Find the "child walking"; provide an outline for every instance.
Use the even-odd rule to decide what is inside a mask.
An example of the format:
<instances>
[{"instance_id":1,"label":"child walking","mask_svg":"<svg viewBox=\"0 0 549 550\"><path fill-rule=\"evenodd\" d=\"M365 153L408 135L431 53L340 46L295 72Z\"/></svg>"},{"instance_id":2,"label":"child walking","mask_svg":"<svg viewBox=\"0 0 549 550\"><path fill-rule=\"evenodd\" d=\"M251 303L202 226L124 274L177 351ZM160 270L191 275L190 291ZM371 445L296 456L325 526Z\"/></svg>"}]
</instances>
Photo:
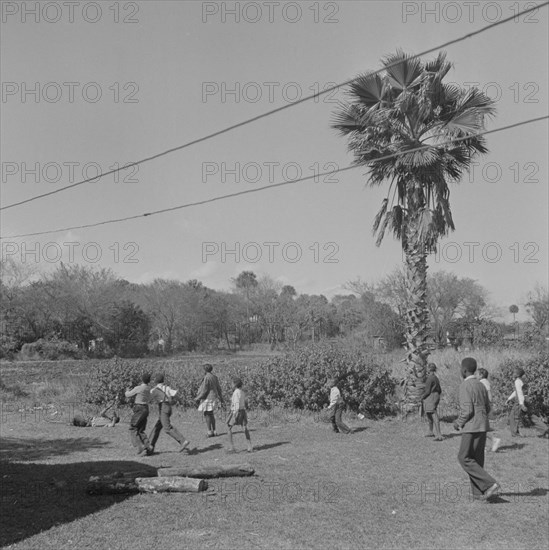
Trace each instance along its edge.
<instances>
[{"instance_id":1,"label":"child walking","mask_svg":"<svg viewBox=\"0 0 549 550\"><path fill-rule=\"evenodd\" d=\"M199 389L196 400L199 404L198 410L203 412L206 424L208 430L207 437L213 437L217 435L215 418L214 414L217 409L225 404L224 402L220 385L217 376L212 373L212 364L205 364L203 367L205 372L205 376Z\"/></svg>"},{"instance_id":2,"label":"child walking","mask_svg":"<svg viewBox=\"0 0 549 550\"><path fill-rule=\"evenodd\" d=\"M352 433L352 431L342 420L342 415L345 405L342 395L337 385L339 383L335 377L328 380L328 384L331 389L330 392L330 403L328 409L330 411L330 418L333 430L336 433L342 432L346 434Z\"/></svg>"},{"instance_id":3,"label":"child walking","mask_svg":"<svg viewBox=\"0 0 549 550\"><path fill-rule=\"evenodd\" d=\"M480 382L484 385L487 391L490 404L490 406L492 402L491 385L488 379L488 371L483 368L478 369L479 378ZM501 442L501 439L496 437L495 431L493 429L492 432L487 432L487 438L492 439L491 452L497 452Z\"/></svg>"},{"instance_id":4,"label":"child walking","mask_svg":"<svg viewBox=\"0 0 549 550\"><path fill-rule=\"evenodd\" d=\"M252 452L253 450L252 444L248 428L247 414L246 410L248 403L245 393L242 389L242 380L236 377L233 381L233 385L234 391L231 400L231 408L230 413L227 419L228 431L228 440L229 446L227 452L231 453L235 452L232 430L235 425L240 425L243 427L248 446L248 452Z\"/></svg>"}]
</instances>

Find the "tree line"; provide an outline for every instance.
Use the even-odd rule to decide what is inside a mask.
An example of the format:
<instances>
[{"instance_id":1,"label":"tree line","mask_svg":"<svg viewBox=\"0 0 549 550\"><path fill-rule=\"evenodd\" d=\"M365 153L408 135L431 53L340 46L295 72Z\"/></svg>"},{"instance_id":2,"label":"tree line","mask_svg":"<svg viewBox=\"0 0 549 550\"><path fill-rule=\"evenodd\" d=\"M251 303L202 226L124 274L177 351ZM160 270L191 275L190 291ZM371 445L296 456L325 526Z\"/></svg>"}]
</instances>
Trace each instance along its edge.
<instances>
[{"instance_id":1,"label":"tree line","mask_svg":"<svg viewBox=\"0 0 549 550\"><path fill-rule=\"evenodd\" d=\"M337 295L329 300L323 295L299 294L292 285L284 285L268 276L259 277L251 271L244 271L232 281L230 291L213 290L197 280L182 281L159 279L147 284L133 284L119 277L110 269L61 263L50 273L37 273L27 265L7 259L1 263L0 296L2 303L0 345L0 356L9 358L22 351L23 355L93 357L116 355L130 357L155 353L165 355L190 351L241 350L259 342L269 343L272 349L294 349L299 343L355 335L368 344L388 350L403 347L407 298L404 270L398 268L376 284L365 283L359 279L345 284L346 293ZM466 340L471 345L497 342L511 329L492 320L496 312L488 300L488 291L475 281L445 272L438 272L428 276L428 307L431 320L431 341L436 347ZM541 307L531 307L533 324L542 331L547 320L547 293L538 288L537 301Z\"/></svg>"}]
</instances>

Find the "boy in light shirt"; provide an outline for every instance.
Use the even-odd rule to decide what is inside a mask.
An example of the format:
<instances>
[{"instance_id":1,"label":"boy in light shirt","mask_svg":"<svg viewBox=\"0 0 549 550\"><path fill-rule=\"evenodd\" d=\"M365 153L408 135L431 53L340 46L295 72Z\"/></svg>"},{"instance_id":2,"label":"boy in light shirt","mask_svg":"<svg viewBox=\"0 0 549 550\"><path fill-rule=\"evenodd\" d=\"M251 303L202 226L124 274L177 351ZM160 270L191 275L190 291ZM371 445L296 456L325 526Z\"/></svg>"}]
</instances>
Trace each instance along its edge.
<instances>
[{"instance_id":1,"label":"boy in light shirt","mask_svg":"<svg viewBox=\"0 0 549 550\"><path fill-rule=\"evenodd\" d=\"M149 436L150 442L150 452L153 452L161 431L163 429L165 433L177 441L180 445L179 452L186 450L189 445L189 441L185 439L181 433L171 424L172 407L177 390L173 389L164 383L164 374L160 373L155 376L156 385L151 391L151 403L157 403L159 410L159 417Z\"/></svg>"},{"instance_id":2,"label":"boy in light shirt","mask_svg":"<svg viewBox=\"0 0 549 550\"><path fill-rule=\"evenodd\" d=\"M337 385L337 378L332 378L328 380L328 386L331 388L330 393L330 403L328 407L330 411L330 418L332 425L333 431L337 433L342 432L346 434L352 433L352 431L342 420L342 413L345 407L344 401Z\"/></svg>"},{"instance_id":3,"label":"boy in light shirt","mask_svg":"<svg viewBox=\"0 0 549 550\"><path fill-rule=\"evenodd\" d=\"M231 399L231 408L230 413L227 419L228 431L228 437L229 447L227 452L234 453L235 451L233 440L232 428L236 425L240 425L243 427L248 446L248 453L253 451L250 435L248 429L247 414L246 410L248 403L245 393L242 389L242 380L236 377L233 381L234 392Z\"/></svg>"}]
</instances>

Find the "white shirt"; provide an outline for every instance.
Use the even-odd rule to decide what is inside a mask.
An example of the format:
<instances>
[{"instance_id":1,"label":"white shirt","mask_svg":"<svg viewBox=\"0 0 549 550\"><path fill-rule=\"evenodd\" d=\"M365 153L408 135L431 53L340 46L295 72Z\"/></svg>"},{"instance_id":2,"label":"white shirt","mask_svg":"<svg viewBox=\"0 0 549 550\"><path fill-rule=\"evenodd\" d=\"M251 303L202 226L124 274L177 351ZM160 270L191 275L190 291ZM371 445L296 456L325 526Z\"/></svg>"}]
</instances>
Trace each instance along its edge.
<instances>
[{"instance_id":1,"label":"white shirt","mask_svg":"<svg viewBox=\"0 0 549 550\"><path fill-rule=\"evenodd\" d=\"M485 387L488 393L489 400L490 402L492 401L491 388L490 382L485 378L481 378L480 381Z\"/></svg>"},{"instance_id":2,"label":"white shirt","mask_svg":"<svg viewBox=\"0 0 549 550\"><path fill-rule=\"evenodd\" d=\"M334 406L339 403L342 403L343 401L340 391L337 386L335 386L331 388L330 395L330 404L328 408L332 408Z\"/></svg>"},{"instance_id":3,"label":"white shirt","mask_svg":"<svg viewBox=\"0 0 549 550\"><path fill-rule=\"evenodd\" d=\"M242 389L236 388L233 393L231 400L231 411L237 412L241 410L245 409L246 398L244 393Z\"/></svg>"},{"instance_id":4,"label":"white shirt","mask_svg":"<svg viewBox=\"0 0 549 550\"><path fill-rule=\"evenodd\" d=\"M518 377L515 381L515 391L508 397L507 401L509 401L514 398L517 397L520 406L524 406L524 398L523 389L522 389L524 384L522 380Z\"/></svg>"}]
</instances>

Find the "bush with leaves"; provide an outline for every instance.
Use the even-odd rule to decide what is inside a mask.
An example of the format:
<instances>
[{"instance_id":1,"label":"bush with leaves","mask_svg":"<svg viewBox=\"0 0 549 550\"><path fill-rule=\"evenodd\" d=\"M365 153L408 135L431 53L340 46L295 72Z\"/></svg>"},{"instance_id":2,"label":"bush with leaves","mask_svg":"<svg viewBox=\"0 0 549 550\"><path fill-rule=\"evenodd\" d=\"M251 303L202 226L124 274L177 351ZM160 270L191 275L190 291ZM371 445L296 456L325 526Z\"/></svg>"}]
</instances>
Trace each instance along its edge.
<instances>
[{"instance_id":1,"label":"bush with leaves","mask_svg":"<svg viewBox=\"0 0 549 550\"><path fill-rule=\"evenodd\" d=\"M196 407L195 399L204 374L201 361L198 365L188 361L176 361L132 360L115 358L108 361L97 362L91 370L89 378L84 391L86 402L99 405L117 400L122 405L127 404L128 400L123 396L126 390L140 383L142 374L148 371L153 378L158 373L164 373L166 383L178 391L174 401L178 405L185 407ZM249 378L247 367L240 368L231 366L218 365L214 369L214 373L218 375L225 401L229 403L232 392L232 380L236 375L245 380Z\"/></svg>"},{"instance_id":2,"label":"bush with leaves","mask_svg":"<svg viewBox=\"0 0 549 550\"><path fill-rule=\"evenodd\" d=\"M249 393L251 405L267 409L278 406L316 411L320 410L329 403L329 388L325 385L328 379L335 376L339 381L338 386L343 394L348 408L353 411L367 414L374 417L391 413L396 381L392 377L388 370L375 363L371 356L352 350L347 350L338 345L321 344L305 347L290 353L267 360L251 373L245 384Z\"/></svg>"},{"instance_id":3,"label":"bush with leaves","mask_svg":"<svg viewBox=\"0 0 549 550\"><path fill-rule=\"evenodd\" d=\"M84 389L85 399L87 403L91 403L97 405L101 405L114 402L124 405L127 401L124 394L126 390L140 383L141 375L145 372L150 372L150 370L145 362L124 360L116 357L113 360L97 362L91 370L88 380Z\"/></svg>"}]
</instances>

